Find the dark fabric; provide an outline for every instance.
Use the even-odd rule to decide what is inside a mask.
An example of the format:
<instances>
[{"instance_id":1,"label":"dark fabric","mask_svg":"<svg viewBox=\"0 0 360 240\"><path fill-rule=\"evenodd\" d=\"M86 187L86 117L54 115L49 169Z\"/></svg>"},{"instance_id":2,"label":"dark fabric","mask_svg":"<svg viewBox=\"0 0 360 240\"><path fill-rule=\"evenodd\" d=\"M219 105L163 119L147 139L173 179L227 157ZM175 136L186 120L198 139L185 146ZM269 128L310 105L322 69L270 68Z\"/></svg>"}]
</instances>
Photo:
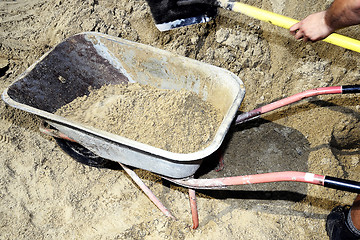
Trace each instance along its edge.
<instances>
[{"instance_id":1,"label":"dark fabric","mask_svg":"<svg viewBox=\"0 0 360 240\"><path fill-rule=\"evenodd\" d=\"M360 238L351 232L347 226L346 222L347 220L347 216L349 213L350 206L336 206L331 212L328 216L326 222L326 230L330 240L359 240Z\"/></svg>"}]
</instances>

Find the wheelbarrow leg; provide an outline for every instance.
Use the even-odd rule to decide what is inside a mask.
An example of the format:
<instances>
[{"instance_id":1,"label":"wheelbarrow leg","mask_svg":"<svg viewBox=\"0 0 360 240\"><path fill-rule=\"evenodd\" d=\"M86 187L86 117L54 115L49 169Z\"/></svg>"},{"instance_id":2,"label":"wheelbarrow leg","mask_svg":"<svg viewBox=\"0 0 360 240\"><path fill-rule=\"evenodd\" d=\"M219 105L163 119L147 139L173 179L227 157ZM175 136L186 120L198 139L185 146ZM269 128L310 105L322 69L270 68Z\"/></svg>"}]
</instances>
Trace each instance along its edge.
<instances>
[{"instance_id":1,"label":"wheelbarrow leg","mask_svg":"<svg viewBox=\"0 0 360 240\"><path fill-rule=\"evenodd\" d=\"M214 155L217 159L218 157L218 164L215 169L216 172L222 171L224 168L224 161L225 149L224 145L221 145L215 153Z\"/></svg>"},{"instance_id":2,"label":"wheelbarrow leg","mask_svg":"<svg viewBox=\"0 0 360 240\"><path fill-rule=\"evenodd\" d=\"M196 193L194 189L189 189L189 198L191 211L192 215L192 219L193 223L192 229L196 229L198 227L199 223L198 214L196 198Z\"/></svg>"},{"instance_id":3,"label":"wheelbarrow leg","mask_svg":"<svg viewBox=\"0 0 360 240\"><path fill-rule=\"evenodd\" d=\"M138 176L136 173L124 165L120 163L119 163L121 166L126 172L141 189L149 198L159 209L164 215L173 219L176 220L176 219L169 211L160 201L153 193L144 183Z\"/></svg>"}]
</instances>

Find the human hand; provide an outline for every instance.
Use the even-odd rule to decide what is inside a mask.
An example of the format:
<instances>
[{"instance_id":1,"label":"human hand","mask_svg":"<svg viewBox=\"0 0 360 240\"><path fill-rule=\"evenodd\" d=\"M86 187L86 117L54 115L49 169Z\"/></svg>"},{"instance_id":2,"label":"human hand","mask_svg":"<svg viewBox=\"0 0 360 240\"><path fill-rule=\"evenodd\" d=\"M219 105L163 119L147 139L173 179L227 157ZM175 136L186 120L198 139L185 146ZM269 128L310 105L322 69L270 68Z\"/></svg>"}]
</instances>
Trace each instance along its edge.
<instances>
[{"instance_id":1,"label":"human hand","mask_svg":"<svg viewBox=\"0 0 360 240\"><path fill-rule=\"evenodd\" d=\"M325 19L326 11L321 11L323 12L318 12L310 15L301 21L297 23L290 27L290 33L297 39L303 39L306 43L306 41L310 41L314 42L325 38L331 34L334 30L326 23Z\"/></svg>"}]
</instances>

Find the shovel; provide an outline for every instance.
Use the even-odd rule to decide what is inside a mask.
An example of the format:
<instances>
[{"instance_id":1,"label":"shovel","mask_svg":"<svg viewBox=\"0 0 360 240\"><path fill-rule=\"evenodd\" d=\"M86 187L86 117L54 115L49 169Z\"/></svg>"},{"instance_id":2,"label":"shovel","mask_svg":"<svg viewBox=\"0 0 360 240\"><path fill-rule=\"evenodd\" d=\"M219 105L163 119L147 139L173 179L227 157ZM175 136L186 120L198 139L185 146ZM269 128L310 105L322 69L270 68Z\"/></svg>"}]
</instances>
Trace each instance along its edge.
<instances>
[{"instance_id":1,"label":"shovel","mask_svg":"<svg viewBox=\"0 0 360 240\"><path fill-rule=\"evenodd\" d=\"M264 21L283 28L288 29L293 25L299 21L291 18L242 3L229 0L170 0L166 1L152 0L146 0L149 5L152 14L157 28L161 31L165 31L180 27L199 23L208 22L216 16L218 7L220 7L233 11L241 13L259 20ZM335 33L333 33L323 40L324 41L353 51L360 52L360 41L352 38Z\"/></svg>"}]
</instances>

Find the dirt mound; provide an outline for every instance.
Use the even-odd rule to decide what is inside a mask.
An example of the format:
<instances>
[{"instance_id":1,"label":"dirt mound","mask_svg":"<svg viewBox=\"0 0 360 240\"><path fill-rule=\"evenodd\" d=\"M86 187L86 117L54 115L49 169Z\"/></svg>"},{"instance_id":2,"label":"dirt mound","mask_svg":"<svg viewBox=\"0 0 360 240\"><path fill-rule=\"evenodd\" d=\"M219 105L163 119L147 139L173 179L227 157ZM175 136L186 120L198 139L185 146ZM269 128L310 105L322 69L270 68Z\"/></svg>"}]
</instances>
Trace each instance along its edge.
<instances>
[{"instance_id":1,"label":"dirt mound","mask_svg":"<svg viewBox=\"0 0 360 240\"><path fill-rule=\"evenodd\" d=\"M200 229L190 230L191 220L186 189L170 184L158 176L142 170L135 170L178 220L167 219L134 184L124 172L119 170L92 167L78 163L60 149L54 140L41 134L37 128L42 121L35 116L7 106L1 100L0 123L0 235L2 239L200 239L205 237L213 239L326 239L325 224L326 216L335 205L352 203L355 194L304 184L284 185L254 185L247 188L239 187L232 191L200 191L197 196L200 221ZM230 70L243 80L247 93L239 111L249 111L260 105L312 88L335 85L356 84L360 81L359 54L323 42L309 43L294 40L287 30L232 12L220 10L216 19L208 23L186 27L167 32L160 32L156 29L146 2L142 0L117 1L109 0L64 1L60 0L31 0L9 1L0 1L0 85L2 91L41 56L66 38L80 32L95 31L154 46ZM212 176L290 170L305 171L356 180L360 179L359 153L357 147L358 130L351 130L343 119L353 119L355 126L360 118L359 111L359 98L355 95L315 97L265 115L262 119L235 127L229 132L224 151L225 169L219 173L204 168L202 174ZM325 9L330 2L323 0L312 3L305 1L246 0L245 3L294 18L300 19L313 12ZM356 39L360 30L357 25L338 32ZM205 160L207 168L215 167L217 158Z\"/></svg>"}]
</instances>

